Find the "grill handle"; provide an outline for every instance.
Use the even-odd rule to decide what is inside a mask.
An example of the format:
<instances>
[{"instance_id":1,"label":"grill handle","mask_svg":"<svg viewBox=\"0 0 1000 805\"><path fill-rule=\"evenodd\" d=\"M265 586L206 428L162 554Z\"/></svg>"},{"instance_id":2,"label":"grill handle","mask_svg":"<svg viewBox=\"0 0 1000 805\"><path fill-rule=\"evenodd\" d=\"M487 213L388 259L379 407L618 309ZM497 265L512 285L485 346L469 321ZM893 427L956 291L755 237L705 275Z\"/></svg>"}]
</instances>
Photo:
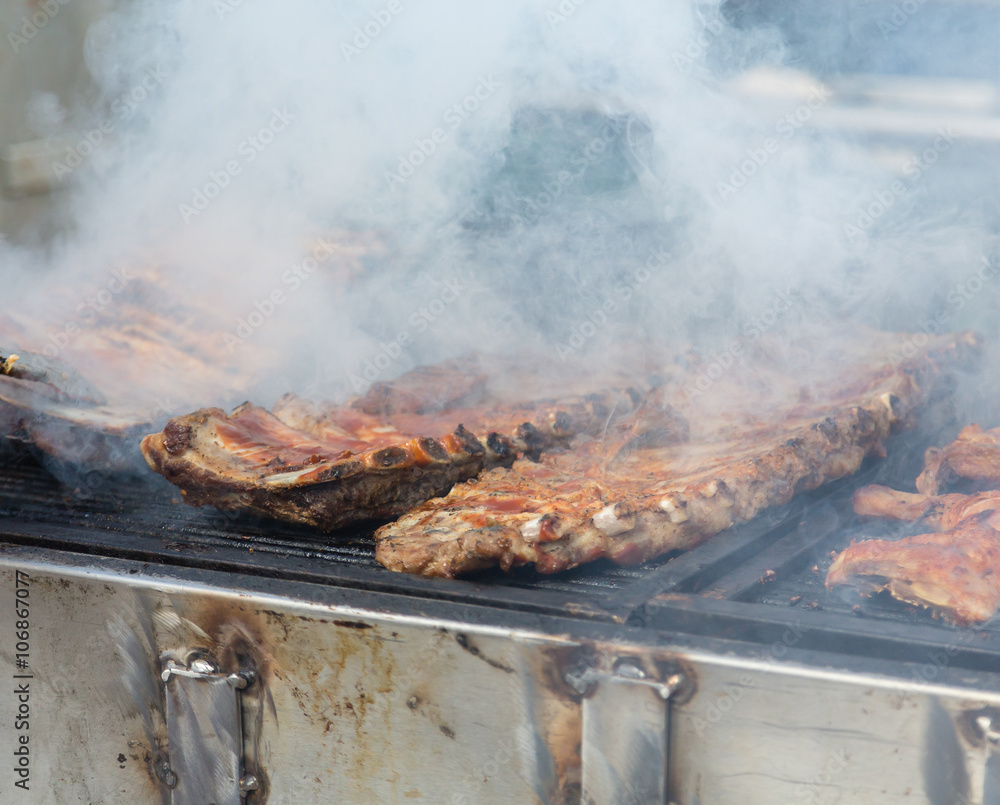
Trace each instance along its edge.
<instances>
[{"instance_id":1,"label":"grill handle","mask_svg":"<svg viewBox=\"0 0 1000 805\"><path fill-rule=\"evenodd\" d=\"M627 659L618 662L611 673L592 671L583 674L581 681L588 683L588 694L582 701L582 805L668 805L669 727L670 699L685 680L678 672L663 682L649 679L638 665Z\"/></svg>"},{"instance_id":2,"label":"grill handle","mask_svg":"<svg viewBox=\"0 0 1000 805\"><path fill-rule=\"evenodd\" d=\"M156 774L170 790L170 805L241 805L249 793L258 789L259 781L255 775L246 772L245 765L240 691L253 681L252 671L233 674L220 673L211 661L198 659L185 666L168 659L161 676L165 687L169 756L156 765Z\"/></svg>"}]
</instances>

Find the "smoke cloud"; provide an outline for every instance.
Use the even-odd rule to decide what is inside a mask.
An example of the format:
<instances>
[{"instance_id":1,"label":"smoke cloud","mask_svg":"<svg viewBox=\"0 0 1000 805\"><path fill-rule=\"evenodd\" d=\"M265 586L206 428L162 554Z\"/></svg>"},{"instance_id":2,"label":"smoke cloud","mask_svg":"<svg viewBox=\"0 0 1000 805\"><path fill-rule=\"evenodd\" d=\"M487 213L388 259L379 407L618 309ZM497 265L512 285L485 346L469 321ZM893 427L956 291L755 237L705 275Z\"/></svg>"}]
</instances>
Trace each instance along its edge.
<instances>
[{"instance_id":1,"label":"smoke cloud","mask_svg":"<svg viewBox=\"0 0 1000 805\"><path fill-rule=\"evenodd\" d=\"M961 179L983 142L966 109L952 109L904 138L873 138L848 125L860 88L840 76L875 46L884 47L882 66L911 38L939 36L922 9L885 25L870 3L856 23L870 34L868 42L838 41L817 33L810 61L802 56L806 11L791 26L726 5L586 0L461 5L437 0L328 3L176 0L125 4L87 31L86 62L93 88L65 109L40 95L31 106L39 133L67 144L53 156L53 170L64 188L53 222L62 234L44 246L0 244L6 298L18 302L3 312L7 342L71 362L117 403L172 413L251 398L266 404L287 390L338 400L422 363L476 350L538 353L571 367L602 360L615 345L649 338L724 354L727 344L806 321L861 322L892 330L980 328L993 335L998 283L995 190L977 189Z\"/></svg>"}]
</instances>

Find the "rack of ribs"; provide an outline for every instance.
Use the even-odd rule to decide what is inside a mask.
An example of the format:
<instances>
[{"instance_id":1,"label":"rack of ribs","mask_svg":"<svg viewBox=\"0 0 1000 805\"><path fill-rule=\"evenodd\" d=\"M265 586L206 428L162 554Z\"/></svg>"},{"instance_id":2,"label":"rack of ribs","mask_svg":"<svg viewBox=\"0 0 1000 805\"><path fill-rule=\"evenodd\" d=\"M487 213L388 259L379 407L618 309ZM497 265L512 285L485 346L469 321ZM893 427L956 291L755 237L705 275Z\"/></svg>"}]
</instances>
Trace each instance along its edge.
<instances>
[{"instance_id":1,"label":"rack of ribs","mask_svg":"<svg viewBox=\"0 0 1000 805\"><path fill-rule=\"evenodd\" d=\"M472 357L414 370L391 384L380 384L344 405L315 404L288 394L270 411L246 402L229 414L215 407L171 419L162 432L145 436L140 445L147 464L180 488L186 503L239 510L332 530L355 522L395 517L490 467L509 465L518 455L537 457L583 433L597 434L618 417L636 409L641 395L635 388L530 400L512 399L505 382L495 389L482 369L483 361ZM645 429L639 426L639 438L663 424L651 421ZM675 430L683 432L683 423L674 421Z\"/></svg>"},{"instance_id":2,"label":"rack of ribs","mask_svg":"<svg viewBox=\"0 0 1000 805\"><path fill-rule=\"evenodd\" d=\"M883 441L893 429L906 425L942 379L942 368L963 365L977 349L971 333L930 338L925 350L913 350L909 358L886 358L906 337L868 331L847 343L841 338L834 353L819 349L796 358L764 337L748 352L746 361L719 375L703 393L695 382L702 372L676 373L657 391L660 399L689 424L687 438L667 444L634 444L622 452L621 438L577 439L570 450L546 453L538 462L522 459L455 487L447 496L426 502L376 532L376 559L389 569L432 576L453 577L495 565L505 569L532 563L541 572L555 572L601 558L632 565L678 549L687 549L734 524L748 521L765 508L789 501L793 495L855 472L867 456L884 454ZM627 415L607 430L610 435L630 426Z\"/></svg>"},{"instance_id":3,"label":"rack of ribs","mask_svg":"<svg viewBox=\"0 0 1000 805\"><path fill-rule=\"evenodd\" d=\"M853 496L854 512L860 515L918 523L936 531L948 531L964 521L984 513L1000 510L1000 491L986 491L967 495L955 493L940 495L928 495L903 492L879 485L869 485L856 490Z\"/></svg>"},{"instance_id":4,"label":"rack of ribs","mask_svg":"<svg viewBox=\"0 0 1000 805\"><path fill-rule=\"evenodd\" d=\"M149 419L135 412L133 407L111 405L103 394L73 367L59 360L34 353L0 348L0 439L31 445L59 461L95 469L134 469L133 457L136 442L149 427Z\"/></svg>"}]
</instances>

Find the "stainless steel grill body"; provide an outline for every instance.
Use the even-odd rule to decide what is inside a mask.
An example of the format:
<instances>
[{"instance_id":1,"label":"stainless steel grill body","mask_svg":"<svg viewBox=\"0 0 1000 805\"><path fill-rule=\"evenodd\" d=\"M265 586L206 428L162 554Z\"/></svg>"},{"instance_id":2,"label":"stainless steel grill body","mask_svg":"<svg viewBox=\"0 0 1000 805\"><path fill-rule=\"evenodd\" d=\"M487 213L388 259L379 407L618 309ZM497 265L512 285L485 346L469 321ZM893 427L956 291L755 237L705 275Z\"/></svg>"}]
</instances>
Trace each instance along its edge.
<instances>
[{"instance_id":1,"label":"stainless steel grill body","mask_svg":"<svg viewBox=\"0 0 1000 805\"><path fill-rule=\"evenodd\" d=\"M625 772L617 789L597 787L598 803L653 803L660 780L668 780L670 803L888 803L989 802L998 792L988 774L995 760L987 726L1000 707L997 677L950 666L958 651L945 645L922 663L887 663L801 650L811 627L794 622L774 644L759 646L675 637L656 631L443 603L401 607L386 594L355 593L352 605L327 586L287 581L280 596L266 579L18 548L6 548L0 561L1 634L13 635L14 571L30 577L30 793L15 800L10 773L1 775L4 802L196 802L185 792L207 785L169 742L162 669L166 657L209 657L225 675L252 668L256 679L241 692L245 771L261 781L247 802L456 803L577 803L588 780ZM18 701L10 694L0 697L1 723L13 725ZM21 673L6 649L0 656L0 679ZM664 754L629 757L622 744L659 748ZM158 772L166 758L176 776L172 790ZM673 686L661 712L652 686ZM0 750L11 759L14 731L7 729ZM213 745L203 735L184 751ZM587 730L587 721L606 721L605 730Z\"/></svg>"}]
</instances>

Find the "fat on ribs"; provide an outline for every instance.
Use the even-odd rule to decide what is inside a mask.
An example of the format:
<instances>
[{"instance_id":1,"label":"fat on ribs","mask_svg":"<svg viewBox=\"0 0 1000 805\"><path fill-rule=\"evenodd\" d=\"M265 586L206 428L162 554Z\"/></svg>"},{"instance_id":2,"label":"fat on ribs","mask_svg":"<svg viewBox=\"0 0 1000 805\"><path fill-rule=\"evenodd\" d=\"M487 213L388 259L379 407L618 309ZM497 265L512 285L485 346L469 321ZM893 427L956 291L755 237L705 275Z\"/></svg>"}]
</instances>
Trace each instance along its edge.
<instances>
[{"instance_id":1,"label":"fat on ribs","mask_svg":"<svg viewBox=\"0 0 1000 805\"><path fill-rule=\"evenodd\" d=\"M550 452L538 462L518 460L509 468L497 468L454 488L447 496L424 503L376 532L376 559L389 569L432 576L453 577L496 565L506 569L531 563L541 572L555 572L601 558L632 565L677 549L687 549L736 523L748 521L765 508L789 501L794 494L856 471L867 456L883 454L883 441L894 427L904 426L941 380L943 368L965 363L976 349L975 337L966 333L934 338L924 351L904 359L897 353L904 336L866 331L827 350L790 350L781 340L759 339L745 363L719 378L702 394L696 380L706 375L698 365L672 375L657 392L690 425L685 439L668 444L619 446L622 439L592 439L564 452ZM629 428L629 417L624 417L609 432Z\"/></svg>"},{"instance_id":2,"label":"fat on ribs","mask_svg":"<svg viewBox=\"0 0 1000 805\"><path fill-rule=\"evenodd\" d=\"M414 370L393 383L374 386L366 394L342 406L316 404L288 394L270 411L246 402L228 415L220 409L209 408L171 419L162 432L145 436L140 445L147 464L181 489L186 503L241 510L330 530L362 520L393 518L488 468L511 463L518 454L536 456L582 433L600 433L615 417L636 409L640 392L625 390L531 400L511 398L505 383L493 388L483 367L490 362L473 357ZM647 429L663 425L659 419Z\"/></svg>"}]
</instances>

